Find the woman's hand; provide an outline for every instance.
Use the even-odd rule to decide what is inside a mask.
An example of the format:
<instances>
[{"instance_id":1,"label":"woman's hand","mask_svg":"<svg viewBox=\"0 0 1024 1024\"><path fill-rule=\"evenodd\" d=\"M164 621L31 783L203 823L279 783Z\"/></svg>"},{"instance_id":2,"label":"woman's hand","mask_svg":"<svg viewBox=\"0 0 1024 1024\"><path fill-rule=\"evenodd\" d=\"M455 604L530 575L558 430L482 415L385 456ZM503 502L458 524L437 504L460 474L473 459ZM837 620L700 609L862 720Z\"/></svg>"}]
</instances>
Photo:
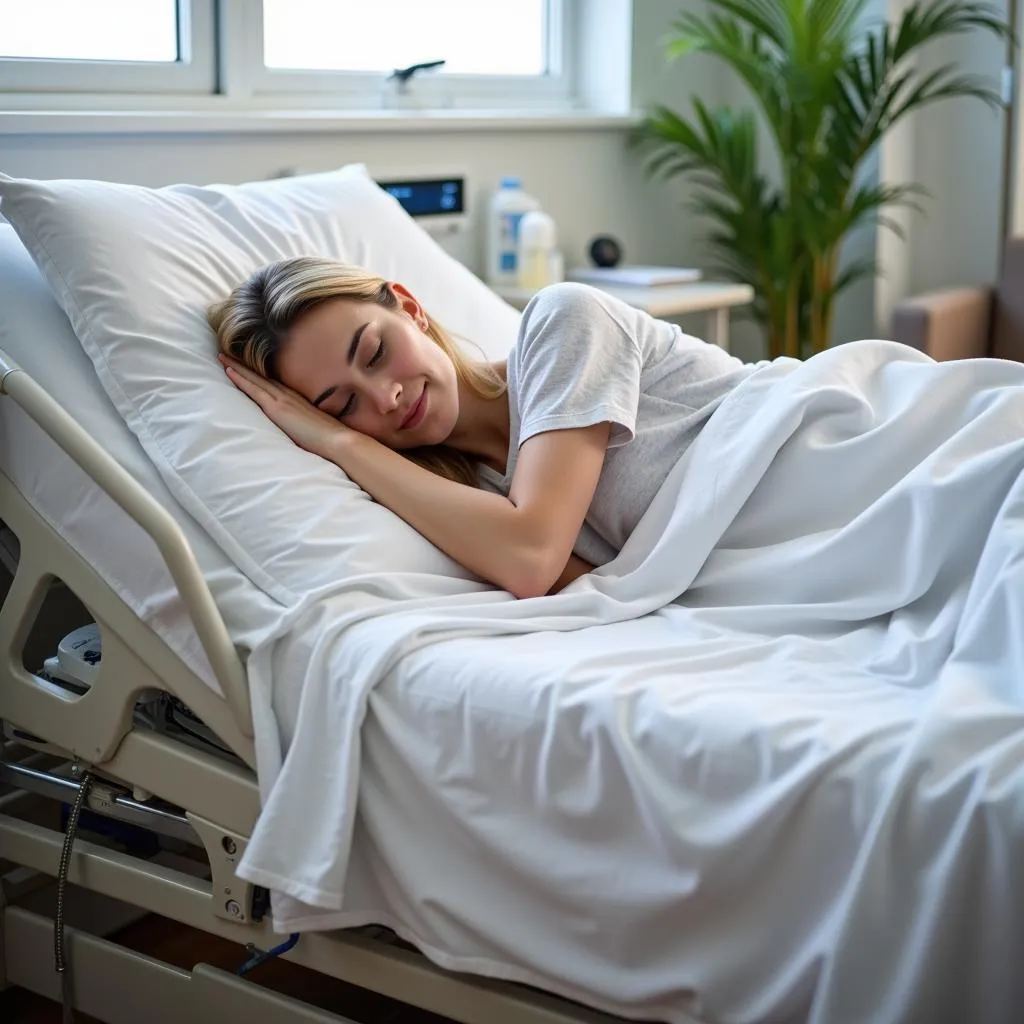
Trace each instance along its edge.
<instances>
[{"instance_id":1,"label":"woman's hand","mask_svg":"<svg viewBox=\"0 0 1024 1024\"><path fill-rule=\"evenodd\" d=\"M334 418L316 407L292 390L258 375L237 361L221 353L219 359L233 384L255 402L267 416L300 447L323 458L332 459L340 437L348 429Z\"/></svg>"}]
</instances>

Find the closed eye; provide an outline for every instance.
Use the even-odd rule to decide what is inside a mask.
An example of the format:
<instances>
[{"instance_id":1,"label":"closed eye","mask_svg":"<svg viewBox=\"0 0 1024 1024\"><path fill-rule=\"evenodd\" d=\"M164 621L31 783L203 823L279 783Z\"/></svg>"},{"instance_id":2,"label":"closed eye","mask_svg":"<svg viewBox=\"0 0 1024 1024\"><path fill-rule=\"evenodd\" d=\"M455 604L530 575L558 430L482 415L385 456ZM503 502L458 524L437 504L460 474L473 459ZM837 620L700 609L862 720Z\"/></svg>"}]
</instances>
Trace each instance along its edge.
<instances>
[{"instance_id":1,"label":"closed eye","mask_svg":"<svg viewBox=\"0 0 1024 1024\"><path fill-rule=\"evenodd\" d=\"M382 339L367 364L368 369L373 368L385 356L385 345ZM354 411L356 400L354 393L349 398L337 415L338 420L348 416Z\"/></svg>"}]
</instances>

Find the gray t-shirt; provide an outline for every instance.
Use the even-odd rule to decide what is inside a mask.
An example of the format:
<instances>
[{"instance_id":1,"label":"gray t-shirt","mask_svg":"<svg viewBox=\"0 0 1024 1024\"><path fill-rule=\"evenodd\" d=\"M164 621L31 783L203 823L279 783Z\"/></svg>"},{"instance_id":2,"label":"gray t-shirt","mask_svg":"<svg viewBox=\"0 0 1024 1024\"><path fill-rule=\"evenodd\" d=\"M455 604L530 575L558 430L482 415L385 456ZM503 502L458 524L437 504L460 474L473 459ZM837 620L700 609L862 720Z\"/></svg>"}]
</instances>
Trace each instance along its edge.
<instances>
[{"instance_id":1,"label":"gray t-shirt","mask_svg":"<svg viewBox=\"0 0 1024 1024\"><path fill-rule=\"evenodd\" d=\"M508 495L520 446L533 435L552 430L578 428L606 421L611 424L609 446L597 487L574 550L580 557L596 565L606 564L616 555L645 512L669 472L728 392L755 370L713 344L685 335L678 326L655 318L593 287L569 282L542 289L524 310L517 341L508 359L508 391L510 414L510 446L505 476L482 464L478 474L482 487Z\"/></svg>"}]
</instances>

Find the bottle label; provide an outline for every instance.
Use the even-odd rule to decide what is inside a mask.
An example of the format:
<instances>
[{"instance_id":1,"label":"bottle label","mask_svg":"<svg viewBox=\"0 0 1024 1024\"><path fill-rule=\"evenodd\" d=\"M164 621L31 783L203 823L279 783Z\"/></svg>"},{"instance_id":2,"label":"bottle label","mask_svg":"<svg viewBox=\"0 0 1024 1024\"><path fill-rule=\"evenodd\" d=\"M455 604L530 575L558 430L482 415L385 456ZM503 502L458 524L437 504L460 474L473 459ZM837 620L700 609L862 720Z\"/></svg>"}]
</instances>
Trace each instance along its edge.
<instances>
[{"instance_id":1,"label":"bottle label","mask_svg":"<svg viewBox=\"0 0 1024 1024\"><path fill-rule=\"evenodd\" d=\"M517 269L517 252L519 228L523 213L519 212L509 212L500 214L499 247L499 267L502 273L515 273Z\"/></svg>"}]
</instances>

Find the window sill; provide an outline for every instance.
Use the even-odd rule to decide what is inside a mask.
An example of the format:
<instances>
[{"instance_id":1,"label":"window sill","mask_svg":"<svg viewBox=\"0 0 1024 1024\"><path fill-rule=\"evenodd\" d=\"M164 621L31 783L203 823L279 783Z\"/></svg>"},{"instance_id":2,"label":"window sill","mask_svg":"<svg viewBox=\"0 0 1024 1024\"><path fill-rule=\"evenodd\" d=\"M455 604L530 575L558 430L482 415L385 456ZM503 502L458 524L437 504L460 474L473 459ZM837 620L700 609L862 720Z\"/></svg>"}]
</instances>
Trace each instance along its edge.
<instances>
[{"instance_id":1,"label":"window sill","mask_svg":"<svg viewBox=\"0 0 1024 1024\"><path fill-rule=\"evenodd\" d=\"M430 132L504 132L627 129L639 123L638 114L605 114L583 111L488 111L464 109L438 110L362 110L340 111L295 109L275 110L192 111L170 110L0 110L0 135L167 134L284 134Z\"/></svg>"}]
</instances>

